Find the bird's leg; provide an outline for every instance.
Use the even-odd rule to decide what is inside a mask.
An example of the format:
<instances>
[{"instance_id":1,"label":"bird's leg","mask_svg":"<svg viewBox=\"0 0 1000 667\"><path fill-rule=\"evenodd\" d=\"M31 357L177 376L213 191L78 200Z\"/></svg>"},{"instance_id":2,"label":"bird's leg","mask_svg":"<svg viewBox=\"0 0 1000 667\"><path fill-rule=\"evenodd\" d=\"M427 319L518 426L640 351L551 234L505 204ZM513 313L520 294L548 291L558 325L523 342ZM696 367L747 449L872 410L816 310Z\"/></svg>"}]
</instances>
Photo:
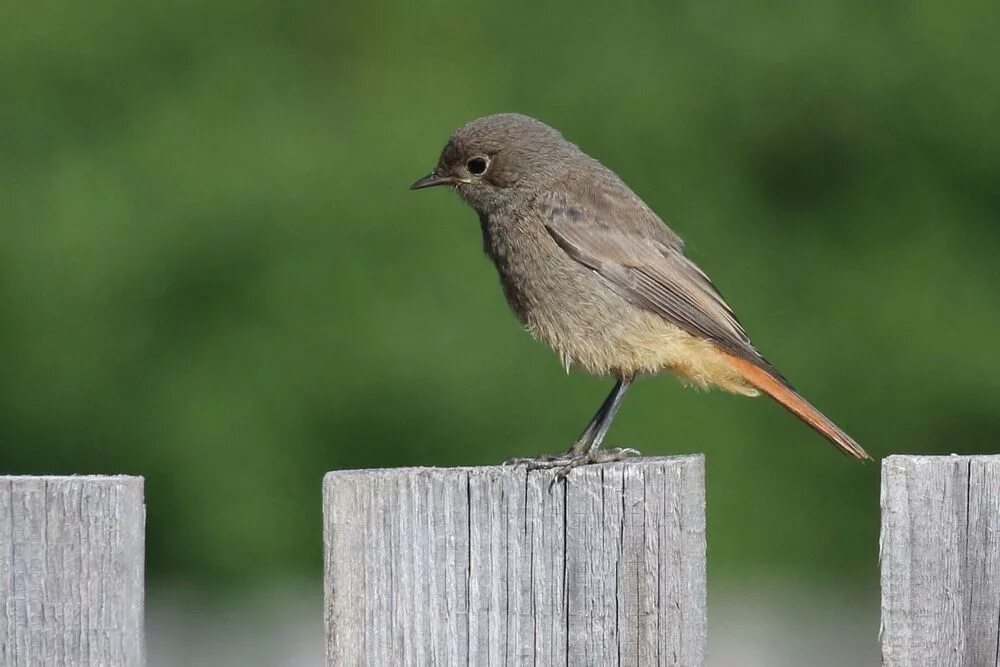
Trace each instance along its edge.
<instances>
[{"instance_id":1,"label":"bird's leg","mask_svg":"<svg viewBox=\"0 0 1000 667\"><path fill-rule=\"evenodd\" d=\"M589 450L595 434L613 400L618 396L623 381L619 380L609 394L604 400L579 437L567 451L556 454L542 454L535 458L516 458L505 461L506 465L529 464L554 461L564 462L569 459L578 458L586 454Z\"/></svg>"},{"instance_id":2,"label":"bird's leg","mask_svg":"<svg viewBox=\"0 0 1000 667\"><path fill-rule=\"evenodd\" d=\"M624 394L624 389L620 389L623 381L619 380L612 390L604 400L581 434L571 447L563 454L557 456L579 456L589 451L599 426L602 422L610 407L616 400L620 403L620 394Z\"/></svg>"},{"instance_id":3,"label":"bird's leg","mask_svg":"<svg viewBox=\"0 0 1000 667\"><path fill-rule=\"evenodd\" d=\"M631 384L633 378L623 378L618 381L605 402L606 407L602 404L602 411L595 427L593 437L586 452L591 455L598 451L618 411L625 392Z\"/></svg>"},{"instance_id":4,"label":"bird's leg","mask_svg":"<svg viewBox=\"0 0 1000 667\"><path fill-rule=\"evenodd\" d=\"M616 448L604 450L600 447L620 406L624 394L632 382L632 378L620 378L575 443L564 453L553 455L542 455L533 459L520 458L508 460L506 464L526 464L529 469L560 468L556 479L562 479L575 467L592 463L619 461L633 455L638 455L639 451L629 448Z\"/></svg>"}]
</instances>

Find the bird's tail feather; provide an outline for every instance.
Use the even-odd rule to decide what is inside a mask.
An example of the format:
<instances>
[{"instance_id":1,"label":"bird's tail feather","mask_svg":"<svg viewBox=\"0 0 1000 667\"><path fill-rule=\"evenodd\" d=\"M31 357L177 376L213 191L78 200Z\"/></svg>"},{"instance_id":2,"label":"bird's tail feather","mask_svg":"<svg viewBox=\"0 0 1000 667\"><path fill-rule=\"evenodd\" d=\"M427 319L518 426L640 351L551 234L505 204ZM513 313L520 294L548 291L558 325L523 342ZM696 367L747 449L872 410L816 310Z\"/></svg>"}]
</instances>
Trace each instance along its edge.
<instances>
[{"instance_id":1,"label":"bird's tail feather","mask_svg":"<svg viewBox=\"0 0 1000 667\"><path fill-rule=\"evenodd\" d=\"M782 406L840 449L846 454L862 460L871 460L870 456L861 446L794 390L788 383L749 361L724 352L728 359L738 370L745 380L769 396Z\"/></svg>"}]
</instances>

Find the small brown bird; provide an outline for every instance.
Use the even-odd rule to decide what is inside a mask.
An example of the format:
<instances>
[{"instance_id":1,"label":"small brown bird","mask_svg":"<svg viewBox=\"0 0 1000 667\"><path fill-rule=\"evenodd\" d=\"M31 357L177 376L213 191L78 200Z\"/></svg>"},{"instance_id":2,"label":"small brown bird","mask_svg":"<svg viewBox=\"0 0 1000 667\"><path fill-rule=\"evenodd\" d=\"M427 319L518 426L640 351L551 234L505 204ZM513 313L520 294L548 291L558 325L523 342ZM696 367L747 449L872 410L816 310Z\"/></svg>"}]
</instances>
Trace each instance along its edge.
<instances>
[{"instance_id":1,"label":"small brown bird","mask_svg":"<svg viewBox=\"0 0 1000 667\"><path fill-rule=\"evenodd\" d=\"M708 276L685 255L682 240L615 174L543 122L518 114L499 114L476 119L457 129L444 147L435 170L412 185L411 190L449 184L479 215L485 251L495 264L509 306L528 331L555 349L566 368L578 367L592 374L615 376L617 383L579 438L565 453L515 461L535 467L559 467L561 477L578 465L623 459L638 452L632 449L600 449L626 390L637 376L668 370L686 383L703 388L714 387L749 396L764 392L847 454L860 459L871 459L863 448L803 398L754 347L744 329Z\"/></svg>"}]
</instances>

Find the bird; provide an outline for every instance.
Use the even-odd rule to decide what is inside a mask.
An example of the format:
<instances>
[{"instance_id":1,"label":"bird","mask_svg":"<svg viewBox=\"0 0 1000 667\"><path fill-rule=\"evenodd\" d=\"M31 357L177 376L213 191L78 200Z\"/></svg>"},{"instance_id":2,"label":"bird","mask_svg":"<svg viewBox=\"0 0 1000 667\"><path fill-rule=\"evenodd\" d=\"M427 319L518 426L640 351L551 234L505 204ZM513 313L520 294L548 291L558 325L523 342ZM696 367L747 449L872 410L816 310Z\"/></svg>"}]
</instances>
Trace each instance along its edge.
<instances>
[{"instance_id":1,"label":"bird","mask_svg":"<svg viewBox=\"0 0 1000 667\"><path fill-rule=\"evenodd\" d=\"M542 121L517 113L502 113L476 118L454 130L441 152L434 170L409 186L414 190L448 185L479 215L484 252L495 265L508 306L528 332L553 348L566 368L615 379L615 385L578 438L566 451L507 461L535 468L556 468L559 479L578 466L623 460L640 453L634 449L601 447L626 391L637 377L667 372L700 389L715 388L746 396L767 395L846 454L857 459L871 460L867 451L809 402L756 349L741 323L706 273L686 256L684 242L620 177Z\"/></svg>"}]
</instances>

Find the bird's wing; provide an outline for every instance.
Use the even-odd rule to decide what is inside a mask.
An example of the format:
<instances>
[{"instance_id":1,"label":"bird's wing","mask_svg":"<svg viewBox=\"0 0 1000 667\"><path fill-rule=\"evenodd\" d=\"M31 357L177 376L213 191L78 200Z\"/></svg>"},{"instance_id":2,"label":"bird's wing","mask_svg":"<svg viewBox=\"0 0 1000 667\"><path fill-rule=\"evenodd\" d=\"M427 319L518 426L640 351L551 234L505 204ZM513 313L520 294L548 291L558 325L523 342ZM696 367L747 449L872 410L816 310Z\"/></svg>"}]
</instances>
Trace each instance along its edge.
<instances>
[{"instance_id":1,"label":"bird's wing","mask_svg":"<svg viewBox=\"0 0 1000 667\"><path fill-rule=\"evenodd\" d=\"M660 316L691 334L708 340L724 351L748 361L781 379L780 374L756 351L743 327L706 274L684 255L682 242L651 210L629 191L626 198L613 193L591 192L584 203L553 197L540 204L547 231L558 245L574 260L603 276L629 301Z\"/></svg>"}]
</instances>

